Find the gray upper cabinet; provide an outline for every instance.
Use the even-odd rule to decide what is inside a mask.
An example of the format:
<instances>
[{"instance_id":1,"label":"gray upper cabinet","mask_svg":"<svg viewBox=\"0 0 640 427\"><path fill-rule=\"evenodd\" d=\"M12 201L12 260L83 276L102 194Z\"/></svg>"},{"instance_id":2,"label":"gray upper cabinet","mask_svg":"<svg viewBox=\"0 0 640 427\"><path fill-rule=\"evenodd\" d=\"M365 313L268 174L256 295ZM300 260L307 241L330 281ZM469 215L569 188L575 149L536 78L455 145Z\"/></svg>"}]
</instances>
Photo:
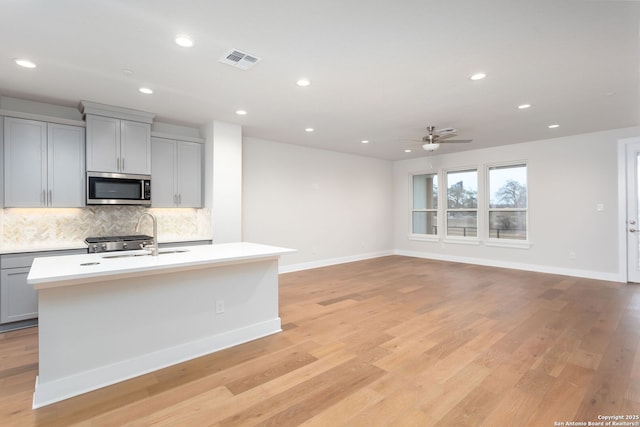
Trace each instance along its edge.
<instances>
[{"instance_id":1,"label":"gray upper cabinet","mask_svg":"<svg viewBox=\"0 0 640 427\"><path fill-rule=\"evenodd\" d=\"M24 119L4 117L4 207L80 207L85 205L84 183L85 135L85 128Z\"/></svg>"},{"instance_id":2,"label":"gray upper cabinet","mask_svg":"<svg viewBox=\"0 0 640 427\"><path fill-rule=\"evenodd\" d=\"M175 184L176 175L175 170L176 166L175 157L175 141L162 138L152 138L152 184L151 188L152 192L151 198L152 202L152 207L176 207L175 198L176 193Z\"/></svg>"},{"instance_id":3,"label":"gray upper cabinet","mask_svg":"<svg viewBox=\"0 0 640 427\"><path fill-rule=\"evenodd\" d=\"M187 207L198 208L202 207L202 144L183 141L176 141L177 163L178 165L176 174L178 178L176 184L179 207Z\"/></svg>"},{"instance_id":4,"label":"gray upper cabinet","mask_svg":"<svg viewBox=\"0 0 640 427\"><path fill-rule=\"evenodd\" d=\"M151 151L150 136L151 128L150 124L102 116L86 115L87 129L87 170L91 171L142 174L151 174Z\"/></svg>"},{"instance_id":5,"label":"gray upper cabinet","mask_svg":"<svg viewBox=\"0 0 640 427\"><path fill-rule=\"evenodd\" d=\"M141 111L95 103L81 100L80 109L85 118L87 137L87 171L138 174L151 175L151 124L156 114Z\"/></svg>"},{"instance_id":6,"label":"gray upper cabinet","mask_svg":"<svg viewBox=\"0 0 640 427\"><path fill-rule=\"evenodd\" d=\"M4 118L0 115L0 166L4 166L4 142L3 144L4 136ZM0 171L0 208L4 208L4 173Z\"/></svg>"},{"instance_id":7,"label":"gray upper cabinet","mask_svg":"<svg viewBox=\"0 0 640 427\"><path fill-rule=\"evenodd\" d=\"M79 207L84 206L86 201L85 188L85 129L79 127L48 123L47 128L47 178L50 207Z\"/></svg>"},{"instance_id":8,"label":"gray upper cabinet","mask_svg":"<svg viewBox=\"0 0 640 427\"><path fill-rule=\"evenodd\" d=\"M153 137L152 142L152 207L190 207L197 208L202 207L202 144L194 142Z\"/></svg>"}]
</instances>

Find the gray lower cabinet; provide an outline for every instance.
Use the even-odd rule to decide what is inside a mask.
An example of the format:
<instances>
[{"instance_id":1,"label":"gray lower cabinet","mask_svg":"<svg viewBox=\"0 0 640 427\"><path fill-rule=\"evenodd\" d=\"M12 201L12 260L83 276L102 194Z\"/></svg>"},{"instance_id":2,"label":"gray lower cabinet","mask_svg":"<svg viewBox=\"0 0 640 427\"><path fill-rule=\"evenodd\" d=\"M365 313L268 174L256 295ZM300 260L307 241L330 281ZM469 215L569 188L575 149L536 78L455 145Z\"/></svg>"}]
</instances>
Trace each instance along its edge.
<instances>
[{"instance_id":1,"label":"gray lower cabinet","mask_svg":"<svg viewBox=\"0 0 640 427\"><path fill-rule=\"evenodd\" d=\"M17 268L4 269L0 271L0 301L2 306L0 309L0 323L6 323L29 319L36 318L38 314L37 299L37 294L35 290L27 284L27 276L31 267L21 267Z\"/></svg>"},{"instance_id":2,"label":"gray lower cabinet","mask_svg":"<svg viewBox=\"0 0 640 427\"><path fill-rule=\"evenodd\" d=\"M13 329L12 324L16 328L30 326L23 321L37 318L38 314L37 293L27 282L27 278L33 259L39 257L80 254L87 253L85 249L74 250L35 252L0 255L0 326L0 331Z\"/></svg>"}]
</instances>

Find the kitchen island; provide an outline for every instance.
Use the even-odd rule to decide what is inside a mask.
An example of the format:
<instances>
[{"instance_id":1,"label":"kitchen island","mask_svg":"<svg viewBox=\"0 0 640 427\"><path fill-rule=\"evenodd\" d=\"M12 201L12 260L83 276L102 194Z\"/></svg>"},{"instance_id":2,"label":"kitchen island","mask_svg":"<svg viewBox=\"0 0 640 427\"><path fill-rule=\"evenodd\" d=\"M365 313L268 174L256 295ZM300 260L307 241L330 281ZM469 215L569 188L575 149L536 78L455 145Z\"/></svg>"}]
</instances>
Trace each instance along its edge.
<instances>
[{"instance_id":1,"label":"kitchen island","mask_svg":"<svg viewBox=\"0 0 640 427\"><path fill-rule=\"evenodd\" d=\"M151 256L145 251L132 251L47 257L34 260L27 280L38 292L39 316L39 371L32 406L36 408L226 348L281 331L281 323L278 311L278 261L280 256L294 250L283 248L243 242L163 249L158 256Z\"/></svg>"}]
</instances>

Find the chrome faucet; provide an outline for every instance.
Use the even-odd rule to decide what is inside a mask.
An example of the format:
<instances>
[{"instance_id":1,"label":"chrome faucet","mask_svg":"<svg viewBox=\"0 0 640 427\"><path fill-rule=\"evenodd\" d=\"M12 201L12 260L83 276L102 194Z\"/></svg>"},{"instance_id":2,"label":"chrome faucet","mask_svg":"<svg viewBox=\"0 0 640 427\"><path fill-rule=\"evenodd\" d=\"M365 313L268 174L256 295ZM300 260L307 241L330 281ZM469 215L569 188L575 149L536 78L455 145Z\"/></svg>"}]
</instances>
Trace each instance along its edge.
<instances>
[{"instance_id":1,"label":"chrome faucet","mask_svg":"<svg viewBox=\"0 0 640 427\"><path fill-rule=\"evenodd\" d=\"M153 246L151 247L152 251L151 252L152 256L158 256L157 228L157 221L154 215L150 213L146 212L140 215L135 228L135 232L139 232L140 227L142 219L146 216L150 217L152 219L153 227ZM143 249L148 249L148 246L144 246Z\"/></svg>"}]
</instances>

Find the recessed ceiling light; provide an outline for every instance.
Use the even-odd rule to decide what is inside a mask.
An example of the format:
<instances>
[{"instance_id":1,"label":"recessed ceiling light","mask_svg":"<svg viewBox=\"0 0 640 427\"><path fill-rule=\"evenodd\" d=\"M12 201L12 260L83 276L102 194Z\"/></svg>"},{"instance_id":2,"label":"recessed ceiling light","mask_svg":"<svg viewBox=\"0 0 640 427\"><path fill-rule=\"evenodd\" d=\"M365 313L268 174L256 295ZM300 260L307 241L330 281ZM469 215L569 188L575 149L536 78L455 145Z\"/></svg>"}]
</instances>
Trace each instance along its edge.
<instances>
[{"instance_id":1,"label":"recessed ceiling light","mask_svg":"<svg viewBox=\"0 0 640 427\"><path fill-rule=\"evenodd\" d=\"M470 76L470 79L475 81L476 80L480 80L485 78L486 76L486 74L484 73L477 73Z\"/></svg>"},{"instance_id":2,"label":"recessed ceiling light","mask_svg":"<svg viewBox=\"0 0 640 427\"><path fill-rule=\"evenodd\" d=\"M26 59L19 58L14 60L14 62L18 65L25 68L31 68L29 69L36 68L36 64L35 63L31 61Z\"/></svg>"},{"instance_id":3,"label":"recessed ceiling light","mask_svg":"<svg viewBox=\"0 0 640 427\"><path fill-rule=\"evenodd\" d=\"M246 115L247 113L247 111L245 110L236 110L236 114L239 115Z\"/></svg>"},{"instance_id":4,"label":"recessed ceiling light","mask_svg":"<svg viewBox=\"0 0 640 427\"><path fill-rule=\"evenodd\" d=\"M182 47L192 47L194 44L193 40L188 36L186 35L177 35L175 39L175 43Z\"/></svg>"},{"instance_id":5,"label":"recessed ceiling light","mask_svg":"<svg viewBox=\"0 0 640 427\"><path fill-rule=\"evenodd\" d=\"M153 90L149 88L144 87L140 87L142 88L139 88L139 91L144 94L153 94Z\"/></svg>"},{"instance_id":6,"label":"recessed ceiling light","mask_svg":"<svg viewBox=\"0 0 640 427\"><path fill-rule=\"evenodd\" d=\"M300 78L302 79L297 80L296 84L301 87L305 87L310 86L311 82L310 80L305 78Z\"/></svg>"},{"instance_id":7,"label":"recessed ceiling light","mask_svg":"<svg viewBox=\"0 0 640 427\"><path fill-rule=\"evenodd\" d=\"M409 153L413 151L410 149L405 149L404 151L405 153Z\"/></svg>"},{"instance_id":8,"label":"recessed ceiling light","mask_svg":"<svg viewBox=\"0 0 640 427\"><path fill-rule=\"evenodd\" d=\"M364 144L368 144L369 142L369 140L362 140L361 143Z\"/></svg>"},{"instance_id":9,"label":"recessed ceiling light","mask_svg":"<svg viewBox=\"0 0 640 427\"><path fill-rule=\"evenodd\" d=\"M518 109L527 109L531 107L531 104L522 104L518 106Z\"/></svg>"},{"instance_id":10,"label":"recessed ceiling light","mask_svg":"<svg viewBox=\"0 0 640 427\"><path fill-rule=\"evenodd\" d=\"M123 74L128 77L132 76L135 73L130 69L126 68L122 70Z\"/></svg>"},{"instance_id":11,"label":"recessed ceiling light","mask_svg":"<svg viewBox=\"0 0 640 427\"><path fill-rule=\"evenodd\" d=\"M553 129L558 128L559 126L559 124L551 124L553 125L549 125L548 128Z\"/></svg>"},{"instance_id":12,"label":"recessed ceiling light","mask_svg":"<svg viewBox=\"0 0 640 427\"><path fill-rule=\"evenodd\" d=\"M306 130L304 131L309 132L314 132L314 128L309 127L304 129Z\"/></svg>"}]
</instances>

